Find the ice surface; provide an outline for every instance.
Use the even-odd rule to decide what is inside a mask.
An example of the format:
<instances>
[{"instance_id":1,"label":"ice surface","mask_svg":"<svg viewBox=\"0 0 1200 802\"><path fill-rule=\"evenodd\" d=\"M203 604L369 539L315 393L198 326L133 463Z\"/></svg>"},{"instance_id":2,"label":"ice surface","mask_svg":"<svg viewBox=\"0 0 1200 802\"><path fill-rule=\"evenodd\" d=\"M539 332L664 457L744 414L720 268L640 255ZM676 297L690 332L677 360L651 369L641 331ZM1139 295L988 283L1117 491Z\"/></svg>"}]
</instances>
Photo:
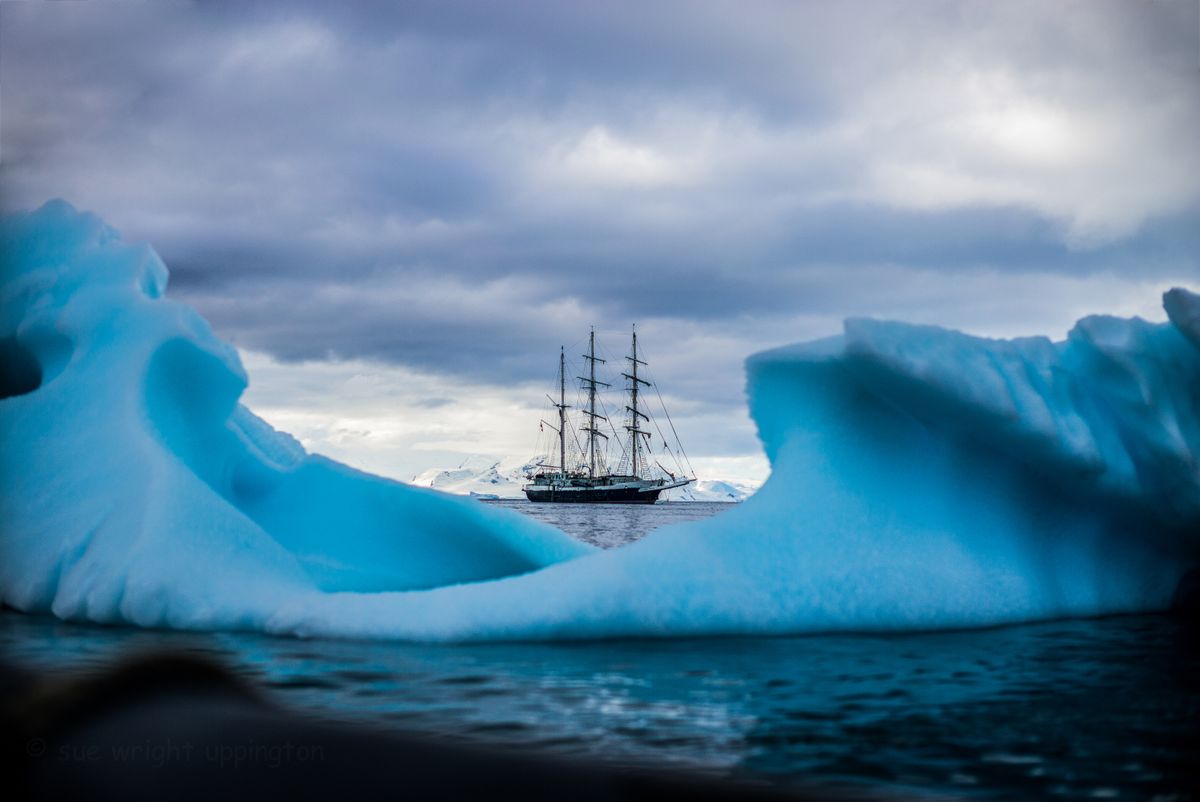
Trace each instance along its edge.
<instances>
[{"instance_id":1,"label":"ice surface","mask_svg":"<svg viewBox=\"0 0 1200 802\"><path fill-rule=\"evenodd\" d=\"M1082 319L1066 339L987 340L941 329L852 319L839 337L758 354L747 362L750 407L773 470L768 483L750 499L717 517L664 529L625 548L587 554L556 531L471 501L398 485L312 455L236 405L245 381L236 357L191 310L161 298L167 273L151 250L124 245L98 221L57 203L7 223L0 331L5 363L0 416L3 479L0 593L5 604L67 617L193 627L260 627L276 633L431 640L805 632L977 626L1050 617L1163 609L1200 550L1200 297L1178 289L1165 295L1169 324L1101 317Z\"/></svg>"},{"instance_id":2,"label":"ice surface","mask_svg":"<svg viewBox=\"0 0 1200 802\"><path fill-rule=\"evenodd\" d=\"M19 609L87 620L181 627L260 627L282 604L305 594L335 591L369 592L430 587L521 573L591 551L562 533L518 514L371 476L312 454L237 404L247 381L235 350L221 343L194 310L164 298L168 272L150 247L127 245L98 219L55 201L36 212L7 218L3 223L0 335L5 363L0 404L0 522L0 599Z\"/></svg>"},{"instance_id":3,"label":"ice surface","mask_svg":"<svg viewBox=\"0 0 1200 802\"><path fill-rule=\"evenodd\" d=\"M525 638L802 632L979 626L1052 617L1163 609L1200 551L1200 477L1196 457L1200 441L1200 351L1173 325L1095 317L1081 321L1062 344L1039 338L997 342L934 328L860 320L847 321L843 336L760 354L748 362L750 405L772 466L772 477L755 496L721 516L660 531L631 545L514 579L373 598L333 596L288 607L271 624L283 631L420 638ZM1200 308L1200 297L1174 290L1172 320Z\"/></svg>"}]
</instances>

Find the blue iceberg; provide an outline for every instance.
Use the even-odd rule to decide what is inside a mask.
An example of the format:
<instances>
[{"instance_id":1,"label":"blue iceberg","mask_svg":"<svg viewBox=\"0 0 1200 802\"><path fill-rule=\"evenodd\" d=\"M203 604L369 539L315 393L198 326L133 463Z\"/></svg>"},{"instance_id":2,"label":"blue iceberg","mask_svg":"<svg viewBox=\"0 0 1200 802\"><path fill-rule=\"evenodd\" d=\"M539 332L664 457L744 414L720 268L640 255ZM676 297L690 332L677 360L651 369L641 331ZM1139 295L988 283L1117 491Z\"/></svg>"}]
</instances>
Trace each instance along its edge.
<instances>
[{"instance_id":1,"label":"blue iceberg","mask_svg":"<svg viewBox=\"0 0 1200 802\"><path fill-rule=\"evenodd\" d=\"M236 351L216 338L207 323L188 307L164 298L168 271L151 248L124 244L110 227L60 201L32 213L15 215L3 222L0 340L4 361L0 406L0 522L0 598L6 605L71 619L186 628L261 628L277 608L305 594L410 590L525 573L591 551L563 533L515 513L364 474L306 451L237 403L247 381Z\"/></svg>"},{"instance_id":2,"label":"blue iceberg","mask_svg":"<svg viewBox=\"0 0 1200 802\"><path fill-rule=\"evenodd\" d=\"M243 628L298 635L444 640L760 634L982 626L1039 619L1165 609L1200 551L1200 297L1176 288L1165 295L1168 324L1094 316L1080 321L1063 343L1041 338L988 340L938 328L849 319L841 336L755 355L748 362L748 397L773 472L767 484L748 501L712 519L669 527L625 548L600 552L518 514L375 477L312 454L237 404L247 380L236 356L191 309L163 297L168 272L150 247L127 245L98 219L55 202L4 221L0 291L0 440L0 601L18 609L82 620L187 628Z\"/></svg>"}]
</instances>

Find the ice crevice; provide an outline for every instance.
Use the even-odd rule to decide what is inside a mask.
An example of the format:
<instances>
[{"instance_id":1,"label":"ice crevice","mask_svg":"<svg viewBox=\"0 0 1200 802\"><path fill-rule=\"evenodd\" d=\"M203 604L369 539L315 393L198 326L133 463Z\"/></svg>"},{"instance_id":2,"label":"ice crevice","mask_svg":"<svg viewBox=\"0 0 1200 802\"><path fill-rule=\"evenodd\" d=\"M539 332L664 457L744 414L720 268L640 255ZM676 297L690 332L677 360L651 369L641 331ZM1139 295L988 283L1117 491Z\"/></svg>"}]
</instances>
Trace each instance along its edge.
<instances>
[{"instance_id":1,"label":"ice crevice","mask_svg":"<svg viewBox=\"0 0 1200 802\"><path fill-rule=\"evenodd\" d=\"M97 622L341 637L464 640L789 633L979 626L1044 618L1166 609L1200 554L1200 296L1180 288L1165 293L1166 324L1099 316L1082 319L1061 343L1040 336L998 341L933 327L864 319L847 320L842 335L756 354L747 361L747 396L773 475L751 499L716 518L665 528L630 546L601 553L520 514L376 477L311 453L237 403L248 381L235 350L219 340L199 314L165 295L168 271L149 246L127 244L100 220L57 201L0 223L0 443L0 601L17 609Z\"/></svg>"}]
</instances>

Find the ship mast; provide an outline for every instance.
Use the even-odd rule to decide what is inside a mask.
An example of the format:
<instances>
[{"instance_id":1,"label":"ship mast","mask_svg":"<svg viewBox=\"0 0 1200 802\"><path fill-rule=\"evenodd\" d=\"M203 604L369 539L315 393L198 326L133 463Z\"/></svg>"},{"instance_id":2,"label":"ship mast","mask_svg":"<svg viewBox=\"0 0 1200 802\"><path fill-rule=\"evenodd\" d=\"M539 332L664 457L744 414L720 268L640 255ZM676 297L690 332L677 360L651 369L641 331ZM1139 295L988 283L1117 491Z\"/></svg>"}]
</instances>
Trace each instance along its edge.
<instances>
[{"instance_id":1,"label":"ship mast","mask_svg":"<svg viewBox=\"0 0 1200 802\"><path fill-rule=\"evenodd\" d=\"M560 345L560 401L558 405L559 419L560 461L559 465L561 474L565 477L567 471L565 455L566 406L565 401L565 350Z\"/></svg>"},{"instance_id":2,"label":"ship mast","mask_svg":"<svg viewBox=\"0 0 1200 802\"><path fill-rule=\"evenodd\" d=\"M637 374L639 364L646 365L647 363L638 359L637 352L637 344L636 325L632 333L632 355L625 358L631 362L631 373L624 373L623 376L631 381L630 392L630 404L625 408L631 413L630 420L631 425L624 427L630 432L631 454L631 475L638 476L638 464L639 460L640 436L648 432L639 428L639 418L649 421L649 417L638 410L639 385L650 386L650 382L640 379Z\"/></svg>"},{"instance_id":3,"label":"ship mast","mask_svg":"<svg viewBox=\"0 0 1200 802\"><path fill-rule=\"evenodd\" d=\"M609 420L604 416L596 413L596 394L598 385L607 387L612 386L604 382L597 381L595 377L595 366L597 361L604 364L605 360L595 356L595 337L593 326L589 339L589 352L583 357L589 361L589 377L576 377L586 384L588 389L588 409L583 413L589 417L587 426L581 429L588 434L589 476L594 478L596 474L596 436L607 439L607 436L596 427L596 419Z\"/></svg>"}]
</instances>

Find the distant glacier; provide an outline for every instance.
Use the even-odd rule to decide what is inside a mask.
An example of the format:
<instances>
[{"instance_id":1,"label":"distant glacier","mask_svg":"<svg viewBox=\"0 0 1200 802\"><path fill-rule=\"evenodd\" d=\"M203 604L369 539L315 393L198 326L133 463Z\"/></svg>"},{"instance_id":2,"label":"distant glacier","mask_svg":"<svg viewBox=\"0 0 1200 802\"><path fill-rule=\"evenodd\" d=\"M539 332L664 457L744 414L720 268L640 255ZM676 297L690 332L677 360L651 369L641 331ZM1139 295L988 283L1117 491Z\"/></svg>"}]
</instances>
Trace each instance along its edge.
<instances>
[{"instance_id":1,"label":"distant glacier","mask_svg":"<svg viewBox=\"0 0 1200 802\"><path fill-rule=\"evenodd\" d=\"M749 405L773 473L749 500L707 520L665 527L629 546L600 552L519 513L377 477L310 453L238 404L248 381L235 349L220 341L196 311L165 296L168 271L151 247L126 243L99 219L58 201L5 219L0 230L0 522L0 602L19 610L84 621L195 629L247 629L294 635L441 641L795 633L953 628L1166 609L1200 561L1200 297L1180 288L1165 294L1166 324L1094 315L1079 321L1062 343L1039 337L993 341L935 327L850 319L839 336L755 355L746 362Z\"/></svg>"}]
</instances>

